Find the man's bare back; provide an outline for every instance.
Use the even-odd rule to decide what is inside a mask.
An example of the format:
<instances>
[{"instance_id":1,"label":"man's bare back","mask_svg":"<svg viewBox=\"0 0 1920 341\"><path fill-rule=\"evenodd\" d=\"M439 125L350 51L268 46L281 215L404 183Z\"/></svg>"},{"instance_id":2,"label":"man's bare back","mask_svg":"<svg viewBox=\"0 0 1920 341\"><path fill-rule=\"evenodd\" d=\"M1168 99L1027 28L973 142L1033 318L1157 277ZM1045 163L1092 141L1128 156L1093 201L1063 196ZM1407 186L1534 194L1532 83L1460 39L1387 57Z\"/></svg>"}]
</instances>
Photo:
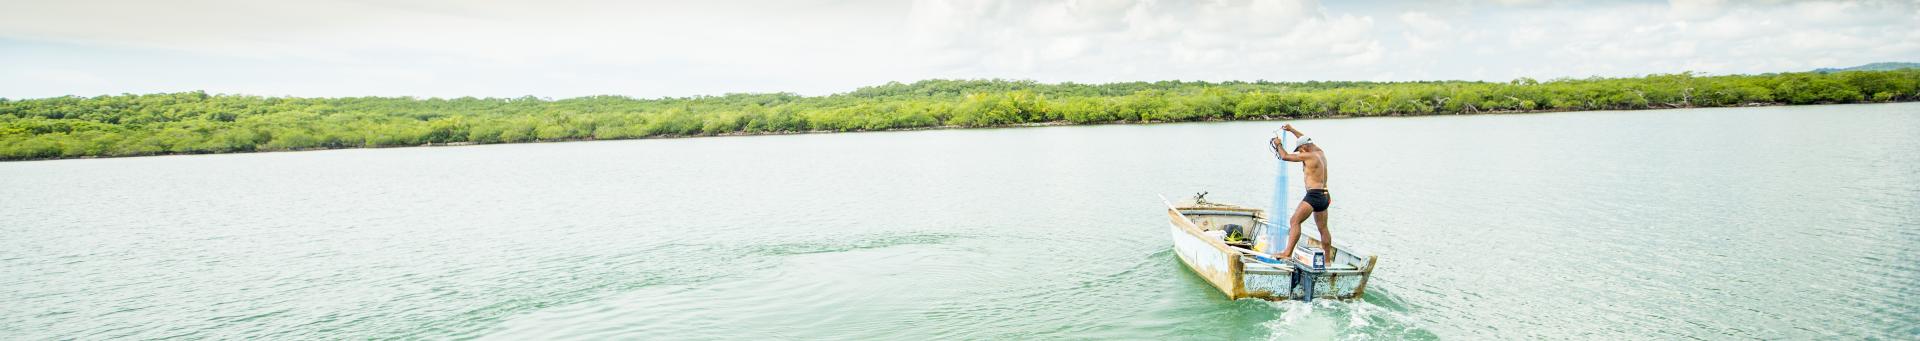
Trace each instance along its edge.
<instances>
[{"instance_id":1,"label":"man's bare back","mask_svg":"<svg viewBox=\"0 0 1920 341\"><path fill-rule=\"evenodd\" d=\"M1307 145L1307 147L1296 153L1290 153L1295 157L1294 159L1282 158L1288 161L1302 162L1302 169L1305 174L1304 183L1308 189L1327 189L1327 167L1323 151L1316 146L1312 145Z\"/></svg>"},{"instance_id":2,"label":"man's bare back","mask_svg":"<svg viewBox=\"0 0 1920 341\"><path fill-rule=\"evenodd\" d=\"M1327 189L1327 164L1324 151L1315 143L1289 124L1282 128L1301 139L1293 153L1286 150L1277 136L1270 141L1278 158L1292 162L1301 162L1306 176L1304 181L1308 191L1289 219L1290 225L1286 247L1278 255L1282 258L1290 258L1298 242L1301 224L1310 216L1314 219L1321 236L1321 249L1325 251L1325 257L1329 260L1333 259L1336 250L1332 247L1331 236L1328 230L1328 209L1331 203L1330 193ZM1277 215L1282 212L1272 212Z\"/></svg>"},{"instance_id":3,"label":"man's bare back","mask_svg":"<svg viewBox=\"0 0 1920 341\"><path fill-rule=\"evenodd\" d=\"M1303 141L1297 147L1298 151L1289 153L1284 150L1280 139L1276 137L1270 141L1273 145L1276 156L1283 160L1302 163L1305 176L1304 182L1308 189L1327 189L1327 166L1324 151L1309 140ZM1282 128L1298 137L1304 137L1304 134L1295 129L1288 123Z\"/></svg>"}]
</instances>

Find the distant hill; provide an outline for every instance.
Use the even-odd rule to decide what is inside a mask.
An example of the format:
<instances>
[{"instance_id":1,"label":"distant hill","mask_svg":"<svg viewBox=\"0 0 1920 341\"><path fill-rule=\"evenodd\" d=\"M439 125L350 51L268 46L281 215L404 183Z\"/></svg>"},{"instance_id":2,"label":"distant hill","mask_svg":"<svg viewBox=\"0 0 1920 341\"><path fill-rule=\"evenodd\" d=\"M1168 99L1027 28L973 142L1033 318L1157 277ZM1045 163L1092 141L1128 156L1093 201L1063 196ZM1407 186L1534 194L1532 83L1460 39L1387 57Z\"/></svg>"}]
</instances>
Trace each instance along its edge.
<instances>
[{"instance_id":1,"label":"distant hill","mask_svg":"<svg viewBox=\"0 0 1920 341\"><path fill-rule=\"evenodd\" d=\"M1913 68L1920 68L1920 63L1906 62L1880 62L1845 68L1820 68L1813 71L1819 73L1829 73L1847 71L1883 71L1904 69Z\"/></svg>"}]
</instances>

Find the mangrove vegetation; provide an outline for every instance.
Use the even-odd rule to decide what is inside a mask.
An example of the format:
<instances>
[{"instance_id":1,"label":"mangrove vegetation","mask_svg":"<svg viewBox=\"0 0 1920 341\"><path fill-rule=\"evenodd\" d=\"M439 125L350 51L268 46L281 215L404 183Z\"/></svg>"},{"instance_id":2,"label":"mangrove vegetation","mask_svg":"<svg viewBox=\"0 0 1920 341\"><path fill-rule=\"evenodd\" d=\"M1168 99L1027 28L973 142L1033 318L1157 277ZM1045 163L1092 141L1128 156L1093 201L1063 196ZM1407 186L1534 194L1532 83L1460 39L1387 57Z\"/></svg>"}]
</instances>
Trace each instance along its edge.
<instances>
[{"instance_id":1,"label":"mangrove vegetation","mask_svg":"<svg viewBox=\"0 0 1920 341\"><path fill-rule=\"evenodd\" d=\"M1416 82L1189 82L1177 81L1086 84L999 80L930 80L874 86L822 97L775 93L647 99L618 96L594 96L554 100L539 98L427 98L397 97L311 98L212 95L202 92L0 100L0 159L9 160L461 144L475 144L836 131L868 131L949 127L985 127L1036 124L1082 124L1408 115L1444 115L1510 112L1635 109L1909 101L1920 100L1920 69L1702 76L1689 73L1650 75L1645 77L1536 80L1524 78L1508 82L1444 81Z\"/></svg>"}]
</instances>

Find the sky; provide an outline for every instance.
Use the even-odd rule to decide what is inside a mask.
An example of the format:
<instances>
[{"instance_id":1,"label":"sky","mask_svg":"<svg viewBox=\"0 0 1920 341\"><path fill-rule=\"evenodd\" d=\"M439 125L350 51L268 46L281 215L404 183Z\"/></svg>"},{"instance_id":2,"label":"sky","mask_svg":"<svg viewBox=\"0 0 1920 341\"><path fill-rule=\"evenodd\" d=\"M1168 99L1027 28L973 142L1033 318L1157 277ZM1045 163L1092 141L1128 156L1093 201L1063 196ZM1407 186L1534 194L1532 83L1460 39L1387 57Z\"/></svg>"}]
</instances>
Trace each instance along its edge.
<instances>
[{"instance_id":1,"label":"sky","mask_svg":"<svg viewBox=\"0 0 1920 341\"><path fill-rule=\"evenodd\" d=\"M1088 83L1171 80L1244 81L1366 80L1370 81L1538 79L1635 76L1686 71L1710 75L1800 71L1887 61L1920 61L1920 0L1790 1L1667 0L1663 1L1443 0L1405 1L1224 0L1218 1L1098 0L810 0L604 1L596 0L496 1L430 0L0 0L0 99L192 91L269 96L568 97L614 94L644 98L767 92L825 95L898 80L995 78Z\"/></svg>"}]
</instances>

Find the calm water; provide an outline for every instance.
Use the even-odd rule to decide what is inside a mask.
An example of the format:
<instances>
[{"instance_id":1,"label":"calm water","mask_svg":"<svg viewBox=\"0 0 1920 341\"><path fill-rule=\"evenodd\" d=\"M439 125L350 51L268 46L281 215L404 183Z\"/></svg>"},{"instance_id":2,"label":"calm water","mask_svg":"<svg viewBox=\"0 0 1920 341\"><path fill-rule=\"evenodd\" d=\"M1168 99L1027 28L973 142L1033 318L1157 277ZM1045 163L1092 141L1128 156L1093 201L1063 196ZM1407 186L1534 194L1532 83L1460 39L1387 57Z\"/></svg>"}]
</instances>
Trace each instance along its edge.
<instances>
[{"instance_id":1,"label":"calm water","mask_svg":"<svg viewBox=\"0 0 1920 341\"><path fill-rule=\"evenodd\" d=\"M1335 338L1344 339L1863 338L1914 339L1920 332L1920 104L1899 104L1299 121L1330 153L1334 237L1382 256L1366 300L1346 303L1230 302L1181 267L1170 251L1159 193L1175 198L1206 190L1214 200L1266 208L1274 169L1263 140L1279 123L1257 122L969 130L564 143L0 163L0 339L210 338L770 339Z\"/></svg>"}]
</instances>

